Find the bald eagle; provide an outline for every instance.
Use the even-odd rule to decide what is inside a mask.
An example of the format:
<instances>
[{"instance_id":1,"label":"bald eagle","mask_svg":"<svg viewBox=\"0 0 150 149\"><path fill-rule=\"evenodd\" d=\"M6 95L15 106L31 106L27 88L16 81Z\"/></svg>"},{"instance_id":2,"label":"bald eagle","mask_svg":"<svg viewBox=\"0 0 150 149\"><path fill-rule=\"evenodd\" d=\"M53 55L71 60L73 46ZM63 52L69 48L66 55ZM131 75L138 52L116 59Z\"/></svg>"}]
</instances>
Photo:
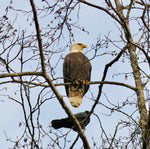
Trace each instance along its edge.
<instances>
[{"instance_id":1,"label":"bald eagle","mask_svg":"<svg viewBox=\"0 0 150 149\"><path fill-rule=\"evenodd\" d=\"M63 72L64 82L67 83L72 83L69 85L65 85L66 93L69 98L69 100L72 106L77 107L82 103L82 98L88 90L89 89L89 85L86 84L87 81L90 81L91 71L91 65L88 58L82 53L83 48L84 48L87 46L79 42L76 43L73 43L70 48L70 53L65 57L63 65Z\"/></svg>"}]
</instances>

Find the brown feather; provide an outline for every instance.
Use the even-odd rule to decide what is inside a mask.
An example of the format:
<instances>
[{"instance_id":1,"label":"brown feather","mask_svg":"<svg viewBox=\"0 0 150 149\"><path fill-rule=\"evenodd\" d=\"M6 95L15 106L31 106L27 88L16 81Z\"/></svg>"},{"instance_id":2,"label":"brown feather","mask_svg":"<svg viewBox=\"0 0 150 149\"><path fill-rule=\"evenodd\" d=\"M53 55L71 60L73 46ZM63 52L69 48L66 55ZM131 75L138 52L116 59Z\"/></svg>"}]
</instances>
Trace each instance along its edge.
<instances>
[{"instance_id":1,"label":"brown feather","mask_svg":"<svg viewBox=\"0 0 150 149\"><path fill-rule=\"evenodd\" d=\"M67 96L68 96L70 101L72 105L72 106L77 107L81 104L82 100L82 98L88 90L89 86L89 85L84 84L84 85L79 86L73 83L76 82L74 81L81 79L79 80L90 81L91 69L91 65L88 58L81 52L72 52L74 53L70 53L65 57L63 65L63 70L64 82L66 83L70 82L73 84L69 86L67 84L65 87Z\"/></svg>"}]
</instances>

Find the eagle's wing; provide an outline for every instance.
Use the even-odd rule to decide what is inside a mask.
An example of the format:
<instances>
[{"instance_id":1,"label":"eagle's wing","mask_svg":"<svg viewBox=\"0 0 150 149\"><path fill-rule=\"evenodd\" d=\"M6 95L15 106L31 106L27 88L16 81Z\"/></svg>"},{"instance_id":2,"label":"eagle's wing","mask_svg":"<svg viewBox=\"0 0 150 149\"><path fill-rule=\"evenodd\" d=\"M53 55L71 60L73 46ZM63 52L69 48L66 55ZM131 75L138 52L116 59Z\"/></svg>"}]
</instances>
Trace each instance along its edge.
<instances>
[{"instance_id":1,"label":"eagle's wing","mask_svg":"<svg viewBox=\"0 0 150 149\"><path fill-rule=\"evenodd\" d=\"M70 65L71 61L70 63L70 57L67 55L64 60L63 67L63 73L64 83L66 83L71 82L70 73L71 69L70 71ZM66 93L68 97L69 95L69 86L67 85L65 85Z\"/></svg>"}]
</instances>

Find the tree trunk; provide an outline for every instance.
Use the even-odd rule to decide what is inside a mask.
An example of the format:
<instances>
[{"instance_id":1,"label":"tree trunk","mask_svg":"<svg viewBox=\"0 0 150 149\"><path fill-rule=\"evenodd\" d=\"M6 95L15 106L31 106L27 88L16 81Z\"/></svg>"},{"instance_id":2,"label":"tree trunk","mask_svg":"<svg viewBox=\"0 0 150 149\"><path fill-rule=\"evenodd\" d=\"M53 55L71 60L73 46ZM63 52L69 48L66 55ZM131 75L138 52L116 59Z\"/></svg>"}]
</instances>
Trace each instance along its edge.
<instances>
[{"instance_id":1,"label":"tree trunk","mask_svg":"<svg viewBox=\"0 0 150 149\"><path fill-rule=\"evenodd\" d=\"M137 90L136 89L137 99L138 107L140 115L140 123L142 132L143 148L144 149L150 149L150 148L147 148L150 144L149 145L150 141L150 136L149 138L146 134L147 131L146 126L148 121L147 120L147 112L145 104L144 94L143 89L143 85L142 83L139 69L138 64L137 58L135 50L136 47L134 45L130 44L128 50L130 54L131 67L132 67L134 79L135 81L135 83Z\"/></svg>"},{"instance_id":2,"label":"tree trunk","mask_svg":"<svg viewBox=\"0 0 150 149\"><path fill-rule=\"evenodd\" d=\"M137 57L136 52L136 47L133 40L132 35L130 31L129 22L128 18L130 10L128 11L128 15L125 17L123 13L121 4L120 4L119 0L115 0L115 2L117 10L117 14L120 19L120 23L124 31L126 40L127 40L128 47L128 51L130 56L130 60L133 73L134 80L135 82L137 98L138 107L140 115L140 124L142 133L143 149L150 149L149 147L150 145L150 139L149 134L147 137L147 132L149 127L145 127L148 125L148 119L147 112L145 104L145 100L144 96L143 85L140 74L140 70L139 70ZM131 1L130 6L131 6L133 1Z\"/></svg>"}]
</instances>

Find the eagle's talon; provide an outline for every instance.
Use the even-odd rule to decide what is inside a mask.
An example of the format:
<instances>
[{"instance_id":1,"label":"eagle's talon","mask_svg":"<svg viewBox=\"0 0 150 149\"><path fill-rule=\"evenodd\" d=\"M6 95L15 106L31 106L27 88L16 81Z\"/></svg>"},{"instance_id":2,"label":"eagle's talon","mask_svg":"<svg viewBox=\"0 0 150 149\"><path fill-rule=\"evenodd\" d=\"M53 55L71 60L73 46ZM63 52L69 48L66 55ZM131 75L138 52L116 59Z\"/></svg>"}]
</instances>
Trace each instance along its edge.
<instances>
[{"instance_id":1,"label":"eagle's talon","mask_svg":"<svg viewBox=\"0 0 150 149\"><path fill-rule=\"evenodd\" d=\"M87 82L85 80L77 79L79 80L75 80L75 84L81 86L85 84Z\"/></svg>"},{"instance_id":2,"label":"eagle's talon","mask_svg":"<svg viewBox=\"0 0 150 149\"><path fill-rule=\"evenodd\" d=\"M79 85L81 80L79 79L77 80L75 80L75 84L78 85Z\"/></svg>"}]
</instances>

